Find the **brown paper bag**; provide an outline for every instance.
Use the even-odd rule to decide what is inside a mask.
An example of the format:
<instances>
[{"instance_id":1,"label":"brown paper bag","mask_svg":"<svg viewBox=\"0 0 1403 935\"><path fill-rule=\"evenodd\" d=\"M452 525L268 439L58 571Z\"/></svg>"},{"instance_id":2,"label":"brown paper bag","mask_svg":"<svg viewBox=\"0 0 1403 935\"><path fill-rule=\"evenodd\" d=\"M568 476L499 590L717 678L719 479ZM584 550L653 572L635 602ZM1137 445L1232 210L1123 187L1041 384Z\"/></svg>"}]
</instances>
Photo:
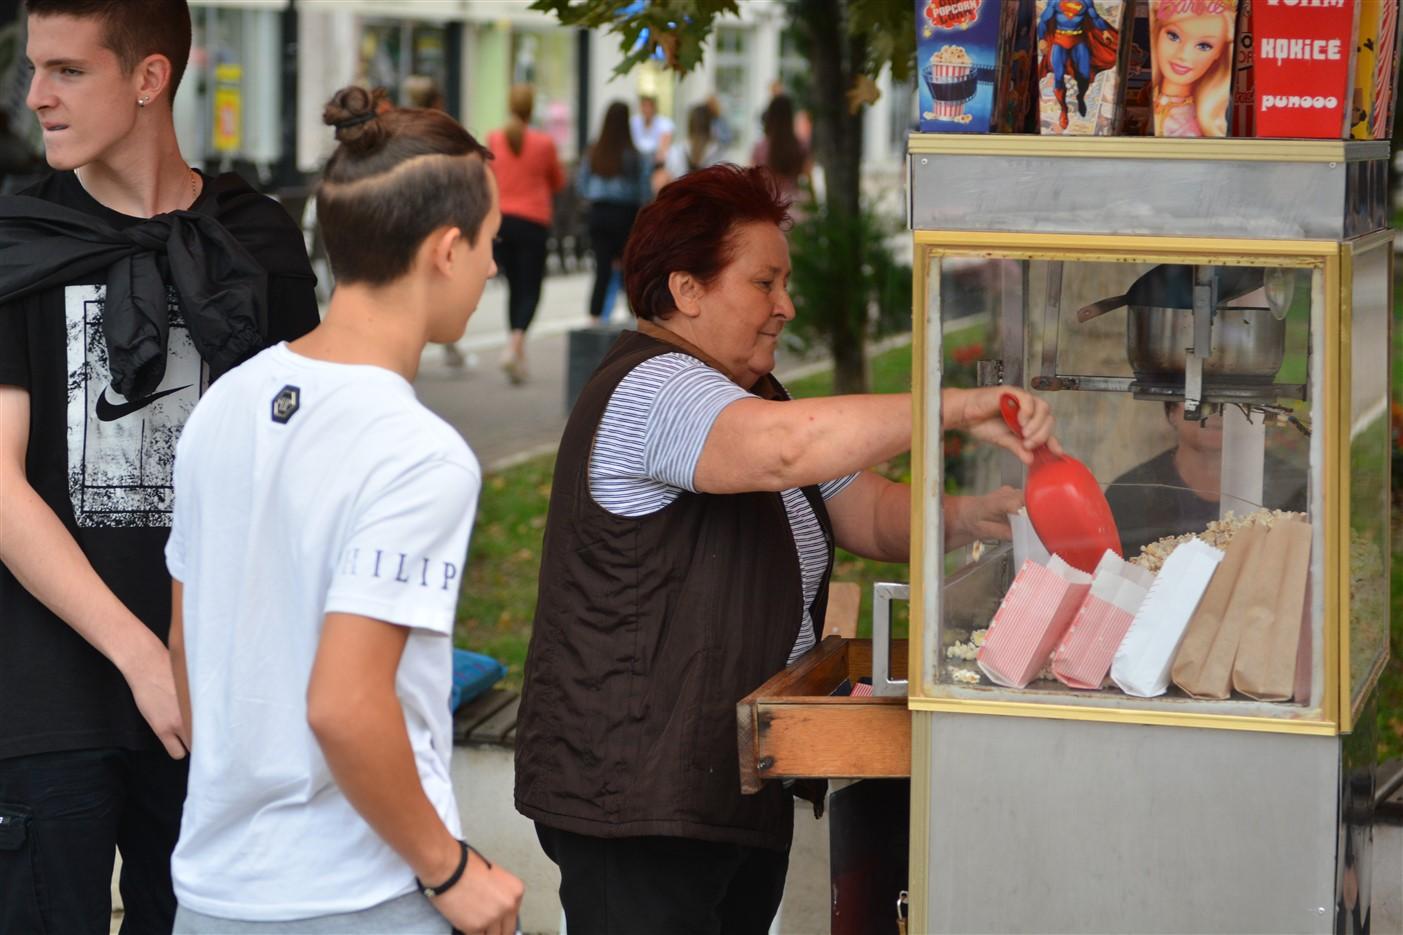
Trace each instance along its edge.
<instances>
[{"instance_id":1,"label":"brown paper bag","mask_svg":"<svg viewBox=\"0 0 1403 935\"><path fill-rule=\"evenodd\" d=\"M1259 574L1269 583L1270 599L1249 608L1233 671L1233 686L1235 690L1261 701L1284 701L1293 697L1301 626L1309 568L1311 528L1306 522L1281 520L1267 532Z\"/></svg>"},{"instance_id":2,"label":"brown paper bag","mask_svg":"<svg viewBox=\"0 0 1403 935\"><path fill-rule=\"evenodd\" d=\"M1171 674L1174 683L1189 695L1199 698L1226 699L1230 695L1233 664L1235 660L1241 633L1242 615L1231 610L1233 596L1241 590L1244 600L1249 590L1256 591L1246 579L1244 573L1253 574L1249 559L1258 552L1267 529L1254 524L1243 528L1235 535L1192 618L1175 657Z\"/></svg>"},{"instance_id":3,"label":"brown paper bag","mask_svg":"<svg viewBox=\"0 0 1403 935\"><path fill-rule=\"evenodd\" d=\"M1308 575L1303 604L1297 655L1295 684L1292 701L1297 704L1306 705L1311 704L1312 694L1314 649L1313 642L1312 613L1312 587Z\"/></svg>"}]
</instances>

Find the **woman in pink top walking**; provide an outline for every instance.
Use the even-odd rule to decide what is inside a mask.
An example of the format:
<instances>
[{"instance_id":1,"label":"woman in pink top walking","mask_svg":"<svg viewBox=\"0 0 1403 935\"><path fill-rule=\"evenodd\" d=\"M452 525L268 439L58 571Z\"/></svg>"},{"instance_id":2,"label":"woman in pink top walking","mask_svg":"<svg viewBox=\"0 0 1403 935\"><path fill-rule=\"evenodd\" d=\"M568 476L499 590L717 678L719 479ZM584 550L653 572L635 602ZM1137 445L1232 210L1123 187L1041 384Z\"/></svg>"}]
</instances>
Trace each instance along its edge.
<instances>
[{"instance_id":1,"label":"woman in pink top walking","mask_svg":"<svg viewBox=\"0 0 1403 935\"><path fill-rule=\"evenodd\" d=\"M502 223L495 251L495 262L507 279L510 340L501 363L513 385L524 381L526 374L524 347L525 334L534 316L539 301L546 263L548 230L551 221L553 195L564 187L565 177L551 136L529 127L535 97L529 85L515 85L509 93L509 119L505 127L488 134L488 146L494 156L491 164L500 192Z\"/></svg>"}]
</instances>

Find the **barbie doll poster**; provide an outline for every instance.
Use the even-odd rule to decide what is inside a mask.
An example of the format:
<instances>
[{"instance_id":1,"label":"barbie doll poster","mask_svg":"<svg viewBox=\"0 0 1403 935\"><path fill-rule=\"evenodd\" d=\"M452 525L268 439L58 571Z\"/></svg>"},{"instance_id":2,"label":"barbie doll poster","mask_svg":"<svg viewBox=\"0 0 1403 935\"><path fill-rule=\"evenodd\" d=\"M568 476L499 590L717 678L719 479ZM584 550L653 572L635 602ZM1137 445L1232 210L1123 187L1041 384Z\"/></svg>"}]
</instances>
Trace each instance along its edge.
<instances>
[{"instance_id":1,"label":"barbie doll poster","mask_svg":"<svg viewBox=\"0 0 1403 935\"><path fill-rule=\"evenodd\" d=\"M989 133L996 122L995 96L996 74L1000 59L1002 12L1000 0L917 0L917 64L921 130L927 132Z\"/></svg>"},{"instance_id":2,"label":"barbie doll poster","mask_svg":"<svg viewBox=\"0 0 1403 935\"><path fill-rule=\"evenodd\" d=\"M1287 6L1259 2L1253 5L1255 128L1258 137L1340 139L1347 135L1353 94L1353 63L1360 4L1356 2L1336 4L1299 4Z\"/></svg>"},{"instance_id":3,"label":"barbie doll poster","mask_svg":"<svg viewBox=\"0 0 1403 935\"><path fill-rule=\"evenodd\" d=\"M1150 0L1149 40L1151 50L1154 135L1169 137L1227 137L1234 58L1234 38L1238 13L1236 0Z\"/></svg>"},{"instance_id":4,"label":"barbie doll poster","mask_svg":"<svg viewBox=\"0 0 1403 935\"><path fill-rule=\"evenodd\" d=\"M1113 135L1119 127L1125 66L1122 39L1134 5L1126 0L1038 0L1036 36L1038 45L1040 133L1056 135Z\"/></svg>"}]
</instances>

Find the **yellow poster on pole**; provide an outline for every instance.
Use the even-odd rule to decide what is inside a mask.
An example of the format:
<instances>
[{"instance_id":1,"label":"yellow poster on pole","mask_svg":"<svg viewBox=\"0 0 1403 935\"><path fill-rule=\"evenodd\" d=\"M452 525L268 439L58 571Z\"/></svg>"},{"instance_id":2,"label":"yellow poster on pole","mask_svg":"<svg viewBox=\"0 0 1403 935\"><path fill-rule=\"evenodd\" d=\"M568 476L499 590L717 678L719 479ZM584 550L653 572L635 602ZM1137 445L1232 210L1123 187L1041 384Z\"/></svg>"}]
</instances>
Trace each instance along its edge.
<instances>
[{"instance_id":1,"label":"yellow poster on pole","mask_svg":"<svg viewBox=\"0 0 1403 935\"><path fill-rule=\"evenodd\" d=\"M215 152L236 152L241 148L242 104L241 82L242 68L236 64L226 64L215 67L215 87L213 100L212 143Z\"/></svg>"}]
</instances>

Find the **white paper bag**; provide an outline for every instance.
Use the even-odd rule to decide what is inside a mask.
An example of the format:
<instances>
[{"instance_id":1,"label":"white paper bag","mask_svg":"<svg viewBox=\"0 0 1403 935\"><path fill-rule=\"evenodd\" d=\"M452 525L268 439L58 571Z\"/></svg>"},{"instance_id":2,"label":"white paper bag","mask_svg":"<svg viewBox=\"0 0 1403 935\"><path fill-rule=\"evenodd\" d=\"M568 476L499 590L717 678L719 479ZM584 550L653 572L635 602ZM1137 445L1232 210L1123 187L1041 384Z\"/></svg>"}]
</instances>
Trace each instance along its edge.
<instances>
[{"instance_id":1,"label":"white paper bag","mask_svg":"<svg viewBox=\"0 0 1403 935\"><path fill-rule=\"evenodd\" d=\"M1051 555L1037 535L1028 516L1026 508L1021 508L1017 513L1007 514L1012 534L1013 568L1021 569L1026 561L1030 560L1044 566L1048 565Z\"/></svg>"},{"instance_id":2,"label":"white paper bag","mask_svg":"<svg viewBox=\"0 0 1403 935\"><path fill-rule=\"evenodd\" d=\"M1140 697L1156 697L1167 690L1173 660L1188 623L1225 553L1197 539L1193 539L1179 545L1164 563L1115 654L1111 669L1111 679L1127 694Z\"/></svg>"}]
</instances>

